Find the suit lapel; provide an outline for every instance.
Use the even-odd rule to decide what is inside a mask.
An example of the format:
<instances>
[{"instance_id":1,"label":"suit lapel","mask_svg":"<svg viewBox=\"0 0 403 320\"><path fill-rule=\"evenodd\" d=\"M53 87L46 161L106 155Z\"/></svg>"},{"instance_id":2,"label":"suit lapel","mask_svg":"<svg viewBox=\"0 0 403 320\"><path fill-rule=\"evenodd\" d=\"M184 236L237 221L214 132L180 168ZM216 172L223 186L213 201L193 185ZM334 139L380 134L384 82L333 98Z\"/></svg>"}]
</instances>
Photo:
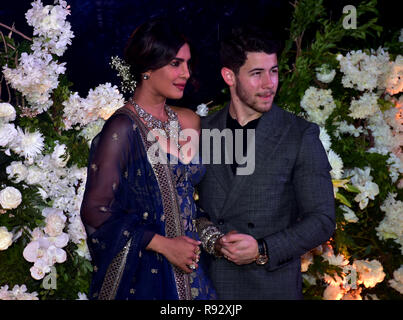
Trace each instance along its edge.
<instances>
[{"instance_id":1,"label":"suit lapel","mask_svg":"<svg viewBox=\"0 0 403 320\"><path fill-rule=\"evenodd\" d=\"M212 171L214 175L217 179L221 187L227 192L229 191L231 184L231 180L233 180L233 174L231 168L229 164L225 164L225 139L221 139L221 164L213 164L212 157L210 157L214 154L213 149L214 146L211 142L210 147L210 156L204 157L209 164L208 169ZM203 125L203 128L210 129L218 129L221 133L226 127L226 121L229 105L228 103L224 108L218 111L206 125Z\"/></svg>"}]
</instances>

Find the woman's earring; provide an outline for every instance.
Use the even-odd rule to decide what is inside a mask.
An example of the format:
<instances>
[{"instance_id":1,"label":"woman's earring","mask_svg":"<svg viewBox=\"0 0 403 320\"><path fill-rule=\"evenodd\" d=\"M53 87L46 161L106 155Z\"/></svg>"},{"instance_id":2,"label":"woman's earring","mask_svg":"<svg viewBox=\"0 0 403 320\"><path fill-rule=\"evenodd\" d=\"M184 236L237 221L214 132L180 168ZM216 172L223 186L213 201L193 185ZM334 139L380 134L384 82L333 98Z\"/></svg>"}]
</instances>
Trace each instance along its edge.
<instances>
[{"instance_id":1,"label":"woman's earring","mask_svg":"<svg viewBox=\"0 0 403 320\"><path fill-rule=\"evenodd\" d=\"M144 73L143 78L144 80L148 80L149 79L149 75L145 74Z\"/></svg>"}]
</instances>

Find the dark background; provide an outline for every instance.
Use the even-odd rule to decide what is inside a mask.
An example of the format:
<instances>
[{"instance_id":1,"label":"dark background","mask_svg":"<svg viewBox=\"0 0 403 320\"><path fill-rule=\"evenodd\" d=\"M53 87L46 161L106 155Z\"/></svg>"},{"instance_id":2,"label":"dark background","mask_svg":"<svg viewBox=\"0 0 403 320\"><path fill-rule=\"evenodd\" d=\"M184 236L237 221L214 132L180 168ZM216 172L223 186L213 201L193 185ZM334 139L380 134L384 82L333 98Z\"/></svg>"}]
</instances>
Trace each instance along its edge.
<instances>
[{"instance_id":1,"label":"dark background","mask_svg":"<svg viewBox=\"0 0 403 320\"><path fill-rule=\"evenodd\" d=\"M174 103L195 109L198 104L207 102L213 99L217 100L224 99L221 90L226 87L221 79L218 54L219 40L234 24L261 22L274 29L284 39L288 38L288 28L290 24L293 7L288 0L183 0L67 0L71 7L71 14L68 18L75 36L72 40L72 44L61 59L67 62L67 76L73 84L71 89L78 92L85 98L89 89L106 82L119 83L114 71L109 67L110 57L114 55L121 56L126 41L135 27L152 17L163 16L173 19L190 40L192 47L197 54L196 58L198 62L192 74L196 82L187 86L182 100ZM0 0L0 22L9 25L15 24L15 28L29 36L32 36L32 28L27 25L24 14L30 7L31 0ZM377 8L380 13L379 23L388 29L395 30L401 27L401 18L397 9L397 2L379 0ZM345 5L358 3L360 1L342 0L325 0L324 3L330 17L339 18ZM53 1L43 0L44 5L53 3ZM0 29L7 35L6 29Z\"/></svg>"}]
</instances>

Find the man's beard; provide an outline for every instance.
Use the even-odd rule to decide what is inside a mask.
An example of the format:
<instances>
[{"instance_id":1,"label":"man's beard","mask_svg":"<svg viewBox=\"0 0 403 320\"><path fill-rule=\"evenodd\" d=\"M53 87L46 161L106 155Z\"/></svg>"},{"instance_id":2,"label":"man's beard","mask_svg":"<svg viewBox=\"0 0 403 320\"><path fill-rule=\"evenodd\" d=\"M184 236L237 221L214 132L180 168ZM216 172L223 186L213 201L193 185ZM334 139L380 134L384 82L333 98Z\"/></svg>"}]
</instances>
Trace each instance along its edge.
<instances>
[{"instance_id":1,"label":"man's beard","mask_svg":"<svg viewBox=\"0 0 403 320\"><path fill-rule=\"evenodd\" d=\"M256 98L248 93L243 87L240 81L236 77L236 86L235 91L239 99L246 105L255 111L262 113L268 112L271 108L272 102L270 105L266 105L260 106L257 100L257 96ZM258 94L262 95L269 94L273 94L273 98L274 100L275 91L269 89L264 92Z\"/></svg>"}]
</instances>

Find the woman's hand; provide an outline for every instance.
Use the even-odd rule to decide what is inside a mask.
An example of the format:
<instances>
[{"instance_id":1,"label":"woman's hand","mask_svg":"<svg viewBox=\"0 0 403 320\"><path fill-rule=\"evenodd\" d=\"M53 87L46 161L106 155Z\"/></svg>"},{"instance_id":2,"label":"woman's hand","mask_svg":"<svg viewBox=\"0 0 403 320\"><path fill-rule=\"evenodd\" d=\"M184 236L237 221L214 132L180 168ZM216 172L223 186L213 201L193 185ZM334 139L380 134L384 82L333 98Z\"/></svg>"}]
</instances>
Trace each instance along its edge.
<instances>
[{"instance_id":1,"label":"woman's hand","mask_svg":"<svg viewBox=\"0 0 403 320\"><path fill-rule=\"evenodd\" d=\"M183 272L190 273L195 270L190 269L188 265L193 265L197 268L198 267L197 262L199 258L198 254L200 250L199 246L201 242L190 238L186 236L182 236L173 238L169 238L156 234L155 235L146 248L146 249L155 251L165 256L169 262L180 268Z\"/></svg>"}]
</instances>

